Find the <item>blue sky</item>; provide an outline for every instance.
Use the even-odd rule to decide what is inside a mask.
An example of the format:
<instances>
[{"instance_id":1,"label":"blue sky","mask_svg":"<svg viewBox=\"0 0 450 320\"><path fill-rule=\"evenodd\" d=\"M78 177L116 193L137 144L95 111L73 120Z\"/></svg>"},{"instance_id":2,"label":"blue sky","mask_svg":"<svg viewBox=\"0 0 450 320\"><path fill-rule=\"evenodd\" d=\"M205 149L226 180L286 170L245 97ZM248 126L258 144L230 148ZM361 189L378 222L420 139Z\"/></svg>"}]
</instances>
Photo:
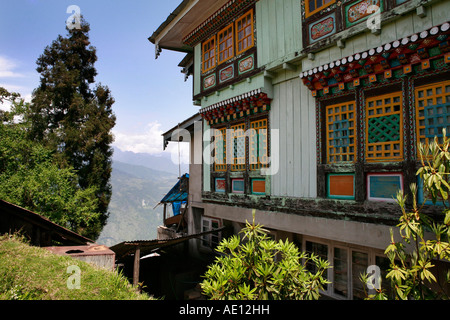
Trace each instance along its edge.
<instances>
[{"instance_id":1,"label":"blue sky","mask_svg":"<svg viewBox=\"0 0 450 320\"><path fill-rule=\"evenodd\" d=\"M36 71L36 60L43 52L45 47L51 44L59 34L66 35L65 23L71 14L66 13L68 6L76 4L91 27L90 35L91 45L96 47L98 60L95 66L98 73L95 81L109 86L116 101L113 108L117 118L117 124L113 131L116 137L115 146L125 151L144 152L153 154L162 152L162 141L161 134L195 113L199 108L192 105L192 77L185 82L178 64L183 58L185 54L164 50L159 58L155 61L154 46L147 39L178 5L181 0L30 0L0 0L0 85L11 91L19 92L23 97L30 99L32 90L39 85L39 75Z\"/></svg>"}]
</instances>

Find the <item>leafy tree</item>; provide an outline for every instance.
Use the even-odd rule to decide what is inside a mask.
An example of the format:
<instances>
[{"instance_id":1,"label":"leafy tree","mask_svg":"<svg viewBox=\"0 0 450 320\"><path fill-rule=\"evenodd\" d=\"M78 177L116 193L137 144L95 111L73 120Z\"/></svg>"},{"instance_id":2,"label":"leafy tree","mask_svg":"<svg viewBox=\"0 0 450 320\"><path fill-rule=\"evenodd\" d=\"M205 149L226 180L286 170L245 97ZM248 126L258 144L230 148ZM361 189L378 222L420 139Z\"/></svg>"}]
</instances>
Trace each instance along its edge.
<instances>
[{"instance_id":1,"label":"leafy tree","mask_svg":"<svg viewBox=\"0 0 450 320\"><path fill-rule=\"evenodd\" d=\"M90 25L82 18L80 28L67 29L68 33L66 37L59 35L53 43L47 47L37 61L37 71L41 74L39 87L34 91L30 111L26 116L31 126L29 134L33 140L40 142L56 152L55 157L62 167L73 167L78 177L78 182L82 190L95 189L98 200L95 212L100 212L101 227L93 232L98 235L105 224L108 216L107 212L111 194L110 179L113 136L111 132L116 120L112 110L114 100L108 87L95 83L96 70L94 65L97 60L96 49L90 45L89 35Z\"/></svg>"},{"instance_id":2,"label":"leafy tree","mask_svg":"<svg viewBox=\"0 0 450 320\"><path fill-rule=\"evenodd\" d=\"M423 182L423 188L428 194L433 203L442 202L444 210L436 221L429 215L423 213L423 203L419 208L416 197L417 187L414 183L410 186L413 197L413 211L407 210L405 205L406 197L401 190L397 195L397 201L402 211L398 226L402 241L396 243L391 229L391 244L386 248L385 253L390 261L390 268L386 277L390 282L394 299L412 299L416 300L431 299L449 299L450 269L444 277L436 277L439 273L436 267L437 262L450 261L450 222L449 195L450 153L449 148L450 140L443 129L443 139L436 138L429 145L419 144L418 150L421 156L421 167L417 172ZM368 299L385 299L389 298L384 290L378 290L374 295L370 295ZM432 238L427 237L425 233L432 233ZM363 275L363 281L368 280Z\"/></svg>"},{"instance_id":3,"label":"leafy tree","mask_svg":"<svg viewBox=\"0 0 450 320\"><path fill-rule=\"evenodd\" d=\"M28 133L30 129L30 123L25 120L25 115L28 111L30 106L21 99L19 94L11 94L4 89L0 87L0 96L2 100L12 102L11 111L3 112L3 116L0 122L0 198L38 213L48 218L52 221L90 238L96 238L96 230L101 229L101 213L97 211L99 201L96 195L96 189L92 187L84 189L80 188L78 177L73 167L68 166L62 167L56 160L54 156L55 152L39 143L28 138Z\"/></svg>"},{"instance_id":4,"label":"leafy tree","mask_svg":"<svg viewBox=\"0 0 450 320\"><path fill-rule=\"evenodd\" d=\"M222 241L216 249L220 254L216 259L215 263L209 266L204 276L205 280L201 284L203 292L209 298L215 300L226 300L230 299L247 300L290 300L301 299L316 300L320 297L319 292L327 282L323 275L329 267L329 263L312 254L300 252L295 245L287 240L285 242L281 240L277 242L271 239L261 225L255 225L253 214L253 224L247 223L240 233L244 235L242 239L235 235ZM315 273L308 271L306 264L313 264L316 269Z\"/></svg>"}]
</instances>

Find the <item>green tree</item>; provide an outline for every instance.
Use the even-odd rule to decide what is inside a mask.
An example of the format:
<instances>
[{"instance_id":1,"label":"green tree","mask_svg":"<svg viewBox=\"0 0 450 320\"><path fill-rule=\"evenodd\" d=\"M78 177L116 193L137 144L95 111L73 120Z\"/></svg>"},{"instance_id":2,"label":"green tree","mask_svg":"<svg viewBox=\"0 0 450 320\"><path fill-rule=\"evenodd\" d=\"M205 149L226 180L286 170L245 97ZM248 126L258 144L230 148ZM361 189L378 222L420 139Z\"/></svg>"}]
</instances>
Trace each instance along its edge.
<instances>
[{"instance_id":1,"label":"green tree","mask_svg":"<svg viewBox=\"0 0 450 320\"><path fill-rule=\"evenodd\" d=\"M62 167L73 167L78 177L78 183L83 190L94 189L98 200L95 212L101 212L99 229L92 232L98 236L106 222L108 215L107 211L111 196L111 187L110 183L112 156L113 150L111 146L113 139L111 130L114 126L116 118L112 110L114 100L108 87L95 83L96 70L94 65L97 60L96 49L90 45L89 36L90 25L82 18L80 28L67 29L68 35L64 37L60 35L50 46L46 47L43 53L37 60L37 71L41 74L39 87L34 90L30 111L26 116L31 126L29 134L32 139L43 144L55 152L55 156Z\"/></svg>"},{"instance_id":2,"label":"green tree","mask_svg":"<svg viewBox=\"0 0 450 320\"><path fill-rule=\"evenodd\" d=\"M94 238L97 230L101 229L101 213L97 211L99 206L95 188L82 189L79 185L79 179L73 167L67 166L62 167L55 159L55 152L39 143L28 138L28 133L30 129L30 123L25 120L29 107L18 94L11 94L4 89L0 87L0 103L7 101L12 102L11 111L3 112L0 124L0 199L13 203L45 216L54 222L89 238Z\"/></svg>"},{"instance_id":3,"label":"green tree","mask_svg":"<svg viewBox=\"0 0 450 320\"><path fill-rule=\"evenodd\" d=\"M316 300L320 297L319 292L327 282L323 275L329 267L329 263L312 254L300 252L295 245L287 240L285 242L281 240L277 242L271 239L261 225L255 225L255 218L253 214L253 224L247 222L246 227L240 231L243 235L242 239L235 235L222 241L216 249L219 254L214 264L210 265L204 276L205 280L201 284L203 292L209 298L215 300L226 300L231 299L248 300ZM310 272L307 267L308 263L314 265L316 272Z\"/></svg>"},{"instance_id":4,"label":"green tree","mask_svg":"<svg viewBox=\"0 0 450 320\"><path fill-rule=\"evenodd\" d=\"M449 299L448 289L450 282L450 269L444 276L440 276L435 264L446 261L447 265L450 258L450 219L449 198L450 186L448 181L450 172L450 153L449 148L450 140L443 129L443 138L436 138L429 145L419 144L418 148L421 158L421 167L417 172L423 182L423 187L433 203L442 202L444 210L441 215L434 218L423 212L423 204L419 206L416 198L417 190L416 183L410 186L413 199L413 210L406 210L406 197L401 190L397 195L397 201L401 208L402 214L399 220L398 229L402 240L398 242L394 241L393 231L391 229L391 244L386 248L385 253L390 261L390 268L386 276L391 286L392 298L404 300L409 299L419 300L430 299ZM377 290L376 294L370 295L368 299L385 299L389 298L384 290ZM363 276L363 281L367 281L367 277Z\"/></svg>"}]
</instances>

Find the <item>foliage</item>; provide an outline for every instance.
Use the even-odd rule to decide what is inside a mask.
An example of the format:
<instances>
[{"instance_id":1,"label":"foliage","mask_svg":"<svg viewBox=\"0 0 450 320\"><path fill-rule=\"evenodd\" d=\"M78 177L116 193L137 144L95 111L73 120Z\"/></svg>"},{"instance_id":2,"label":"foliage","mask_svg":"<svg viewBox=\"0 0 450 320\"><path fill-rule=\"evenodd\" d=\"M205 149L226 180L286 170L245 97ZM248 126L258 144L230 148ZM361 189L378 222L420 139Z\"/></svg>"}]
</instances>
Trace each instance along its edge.
<instances>
[{"instance_id":1,"label":"foliage","mask_svg":"<svg viewBox=\"0 0 450 320\"><path fill-rule=\"evenodd\" d=\"M45 216L54 222L87 237L96 236L90 231L102 228L99 222L101 215L98 211L98 200L95 187L83 189L79 187L79 180L75 170L69 166L61 166L54 158L55 152L37 142L30 140L27 135L31 125L24 119L30 105L24 102L18 94L11 94L1 87L2 97L12 102L11 111L3 113L3 120L0 124L0 199L13 203Z\"/></svg>"},{"instance_id":2,"label":"foliage","mask_svg":"<svg viewBox=\"0 0 450 320\"><path fill-rule=\"evenodd\" d=\"M410 185L413 198L413 209L410 213L406 208L406 196L400 191L397 195L397 201L401 208L402 212L398 226L402 241L396 243L391 229L391 244L386 248L385 253L390 261L390 268L386 278L390 280L394 298L403 300L410 299L418 300L427 299L449 299L448 293L444 287L450 283L450 270L448 270L444 280L439 278L436 266L438 261L450 261L450 246L449 242L450 232L449 185L448 176L450 172L450 156L449 147L450 141L444 128L442 141L436 137L429 145L419 144L418 150L421 156L421 167L417 172L423 182L424 190L428 192L433 203L442 202L444 210L437 221L423 212L423 203L419 208L416 197L418 187L414 184ZM378 290L376 294L368 297L372 299L387 299L387 294L382 290ZM432 239L426 236L426 232L433 234Z\"/></svg>"},{"instance_id":3,"label":"foliage","mask_svg":"<svg viewBox=\"0 0 450 320\"><path fill-rule=\"evenodd\" d=\"M99 268L86 262L75 259L69 256L62 256L51 253L47 249L29 246L19 235L1 235L0 240L0 300L145 300L154 299L146 294L139 294L137 291L121 273ZM67 282L71 274L67 272L67 268L73 265L77 266L81 269L79 289L68 289Z\"/></svg>"},{"instance_id":4,"label":"foliage","mask_svg":"<svg viewBox=\"0 0 450 320\"><path fill-rule=\"evenodd\" d=\"M209 266L204 276L205 280L201 284L203 292L209 298L215 300L226 300L230 299L245 300L316 300L320 297L319 292L327 282L323 275L329 267L329 263L312 254L300 252L295 245L287 240L285 242L281 240L277 242L271 239L261 225L256 225L253 217L253 224L247 223L240 233L244 235L242 239L235 235L222 241L216 249L221 255L217 257L215 263ZM310 272L306 266L309 262L315 266L316 272Z\"/></svg>"},{"instance_id":5,"label":"foliage","mask_svg":"<svg viewBox=\"0 0 450 320\"><path fill-rule=\"evenodd\" d=\"M95 189L97 199L95 212L100 213L99 219L100 223L99 228L90 230L94 239L98 236L106 222L108 215L107 211L111 195L110 179L113 135L110 130L114 127L116 119L112 111L114 100L108 87L95 83L96 70L94 65L97 60L96 49L90 45L89 36L90 25L82 18L80 28L67 29L68 35L64 37L60 35L50 46L46 47L43 53L37 60L37 70L40 74L40 82L39 87L35 89L29 111L25 114L25 118L30 124L29 136L54 151L54 155L61 167L73 167L78 177L78 183L83 190Z\"/></svg>"}]
</instances>

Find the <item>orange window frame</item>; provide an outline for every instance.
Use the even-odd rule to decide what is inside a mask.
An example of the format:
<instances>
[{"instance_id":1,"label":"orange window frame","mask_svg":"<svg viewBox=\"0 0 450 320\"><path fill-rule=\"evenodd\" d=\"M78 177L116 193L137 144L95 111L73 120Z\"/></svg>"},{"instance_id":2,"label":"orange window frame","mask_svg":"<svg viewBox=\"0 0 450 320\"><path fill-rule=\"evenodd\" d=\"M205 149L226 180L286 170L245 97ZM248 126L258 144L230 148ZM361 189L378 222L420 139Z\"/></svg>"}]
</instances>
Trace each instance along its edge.
<instances>
[{"instance_id":1,"label":"orange window frame","mask_svg":"<svg viewBox=\"0 0 450 320\"><path fill-rule=\"evenodd\" d=\"M236 54L238 55L242 53L250 48L254 46L254 26L253 9L252 9L238 19L237 19L235 23L236 27Z\"/></svg>"},{"instance_id":2,"label":"orange window frame","mask_svg":"<svg viewBox=\"0 0 450 320\"><path fill-rule=\"evenodd\" d=\"M217 36L218 44L218 64L220 64L224 62L233 57L234 57L234 24L231 24L219 32Z\"/></svg>"},{"instance_id":3,"label":"orange window frame","mask_svg":"<svg viewBox=\"0 0 450 320\"><path fill-rule=\"evenodd\" d=\"M335 2L335 0L329 0L328 2L324 3L324 2L328 0L307 0L305 2L305 16L308 17L314 14L327 7ZM311 11L310 5L312 1L314 3L314 7ZM323 5L318 6L318 2L320 1L322 4Z\"/></svg>"},{"instance_id":4,"label":"orange window frame","mask_svg":"<svg viewBox=\"0 0 450 320\"><path fill-rule=\"evenodd\" d=\"M212 69L216 66L216 36L214 36L202 44L202 72L206 72Z\"/></svg>"}]
</instances>

